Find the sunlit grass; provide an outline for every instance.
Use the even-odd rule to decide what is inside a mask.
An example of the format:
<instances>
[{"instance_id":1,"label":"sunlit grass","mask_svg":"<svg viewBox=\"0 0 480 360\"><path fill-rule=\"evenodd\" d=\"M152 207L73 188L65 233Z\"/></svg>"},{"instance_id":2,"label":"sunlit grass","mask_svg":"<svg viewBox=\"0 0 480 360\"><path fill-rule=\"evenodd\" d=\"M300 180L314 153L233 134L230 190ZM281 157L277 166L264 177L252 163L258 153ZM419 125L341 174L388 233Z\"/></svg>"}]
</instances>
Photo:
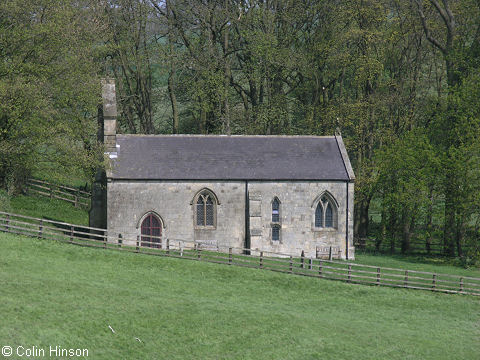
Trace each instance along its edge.
<instances>
[{"instance_id":1,"label":"sunlit grass","mask_svg":"<svg viewBox=\"0 0 480 360\"><path fill-rule=\"evenodd\" d=\"M470 296L438 294L428 292L357 285L238 267L80 247L47 240L41 240L0 233L0 307L2 315L0 326L0 343L5 346L32 345L44 348L54 344L67 348L89 348L90 358L100 359L318 359L475 359L480 351L479 337L480 299Z\"/></svg>"},{"instance_id":2,"label":"sunlit grass","mask_svg":"<svg viewBox=\"0 0 480 360\"><path fill-rule=\"evenodd\" d=\"M84 208L74 207L72 203L57 199L51 199L47 197L39 195L19 195L10 198L10 212L23 215L40 218L47 218L51 220L76 224L81 225L88 225L88 211Z\"/></svg>"},{"instance_id":3,"label":"sunlit grass","mask_svg":"<svg viewBox=\"0 0 480 360\"><path fill-rule=\"evenodd\" d=\"M382 267L386 267L431 272L476 277L480 277L480 269L476 268L471 268L467 269L454 265L455 264L451 259L439 257L414 255L381 255L361 254L357 253L355 256L355 263Z\"/></svg>"}]
</instances>

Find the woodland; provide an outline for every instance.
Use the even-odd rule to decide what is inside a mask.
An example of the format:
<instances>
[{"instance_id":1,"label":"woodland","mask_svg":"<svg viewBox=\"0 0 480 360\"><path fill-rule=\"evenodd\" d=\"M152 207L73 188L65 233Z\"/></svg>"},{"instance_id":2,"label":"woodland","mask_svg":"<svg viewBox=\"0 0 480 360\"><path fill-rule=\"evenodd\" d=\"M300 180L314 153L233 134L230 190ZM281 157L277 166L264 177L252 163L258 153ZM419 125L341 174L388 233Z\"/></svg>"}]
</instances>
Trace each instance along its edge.
<instances>
[{"instance_id":1,"label":"woodland","mask_svg":"<svg viewBox=\"0 0 480 360\"><path fill-rule=\"evenodd\" d=\"M97 115L100 98L100 78L110 77L116 80L119 113L118 132L136 134L203 134L342 135L355 172L355 235L357 239L372 238L375 247L408 253L414 240L429 252L434 244L440 244L442 255L475 263L480 257L480 0L475 0L146 0L5 0L0 2L0 186L11 196L21 192L26 178L45 173L52 180L60 181L73 177L91 180L99 166L103 166L102 145L97 139Z\"/></svg>"}]
</instances>

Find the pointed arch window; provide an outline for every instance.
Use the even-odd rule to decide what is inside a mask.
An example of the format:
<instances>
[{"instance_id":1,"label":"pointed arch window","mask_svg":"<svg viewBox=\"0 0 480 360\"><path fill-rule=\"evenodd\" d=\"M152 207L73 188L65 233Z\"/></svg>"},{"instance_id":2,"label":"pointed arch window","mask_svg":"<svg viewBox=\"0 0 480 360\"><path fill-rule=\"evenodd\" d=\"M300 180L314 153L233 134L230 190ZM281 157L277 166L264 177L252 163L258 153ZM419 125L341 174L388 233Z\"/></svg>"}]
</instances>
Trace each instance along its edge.
<instances>
[{"instance_id":1,"label":"pointed arch window","mask_svg":"<svg viewBox=\"0 0 480 360\"><path fill-rule=\"evenodd\" d=\"M214 228L216 225L216 211L217 201L215 196L212 192L207 190L204 190L197 194L194 200L195 208L195 216L194 223L197 228Z\"/></svg>"},{"instance_id":2,"label":"pointed arch window","mask_svg":"<svg viewBox=\"0 0 480 360\"><path fill-rule=\"evenodd\" d=\"M314 227L317 229L330 228L337 228L337 208L336 203L332 197L326 194L321 197L316 206L315 211Z\"/></svg>"},{"instance_id":3,"label":"pointed arch window","mask_svg":"<svg viewBox=\"0 0 480 360\"><path fill-rule=\"evenodd\" d=\"M276 223L280 222L280 212L279 214L280 207L280 203L277 197L276 199L276 196L272 202L272 222L276 222Z\"/></svg>"},{"instance_id":4,"label":"pointed arch window","mask_svg":"<svg viewBox=\"0 0 480 360\"><path fill-rule=\"evenodd\" d=\"M141 227L141 246L148 247L157 248L161 248L162 224L160 220L157 216L152 213L149 213L142 222Z\"/></svg>"}]
</instances>

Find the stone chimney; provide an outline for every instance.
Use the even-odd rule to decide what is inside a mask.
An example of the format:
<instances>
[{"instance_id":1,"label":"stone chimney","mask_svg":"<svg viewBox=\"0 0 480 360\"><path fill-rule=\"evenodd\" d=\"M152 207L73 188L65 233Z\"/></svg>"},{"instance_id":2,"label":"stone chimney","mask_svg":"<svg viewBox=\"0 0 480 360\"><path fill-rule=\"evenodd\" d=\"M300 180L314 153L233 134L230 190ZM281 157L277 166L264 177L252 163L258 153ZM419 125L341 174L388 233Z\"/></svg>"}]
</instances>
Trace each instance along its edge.
<instances>
[{"instance_id":1,"label":"stone chimney","mask_svg":"<svg viewBox=\"0 0 480 360\"><path fill-rule=\"evenodd\" d=\"M115 85L115 79L101 79L102 91L102 103L98 107L98 125L97 140L104 143L107 159L116 157L117 153L116 142L116 121L117 115ZM107 228L107 185L106 170L100 167L96 171L95 179L92 185L91 207L89 213L89 226L102 229Z\"/></svg>"},{"instance_id":2,"label":"stone chimney","mask_svg":"<svg viewBox=\"0 0 480 360\"><path fill-rule=\"evenodd\" d=\"M117 112L116 101L115 80L110 78L106 79L102 79L102 88L103 110L103 128L104 132L103 141L105 145L105 151L109 153L116 152L116 126Z\"/></svg>"}]
</instances>

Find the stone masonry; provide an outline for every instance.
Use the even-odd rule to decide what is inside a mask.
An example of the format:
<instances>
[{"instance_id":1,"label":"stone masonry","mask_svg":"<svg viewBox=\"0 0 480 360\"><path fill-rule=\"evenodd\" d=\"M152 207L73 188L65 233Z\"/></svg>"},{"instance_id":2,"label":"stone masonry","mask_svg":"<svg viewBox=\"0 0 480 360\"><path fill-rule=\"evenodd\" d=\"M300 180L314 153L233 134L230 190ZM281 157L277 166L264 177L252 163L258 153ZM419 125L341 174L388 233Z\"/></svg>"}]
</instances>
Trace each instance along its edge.
<instances>
[{"instance_id":1,"label":"stone masonry","mask_svg":"<svg viewBox=\"0 0 480 360\"><path fill-rule=\"evenodd\" d=\"M220 182L174 181L143 182L109 181L107 188L108 207L107 212L109 235L115 239L120 235L124 240L124 244L135 245L136 237L141 235L140 227L142 220L147 213L155 213L163 223L162 239L173 241L187 241L206 242L227 247L244 248L246 241L245 216L246 212L245 193L247 187L249 202L249 222L250 248L290 255L299 256L303 250L306 257L328 256L330 246L334 249L333 257L346 258L346 235L348 231L349 245L348 259L354 259L354 249L351 243L353 236L353 183L339 182L320 183L316 182L240 182L230 181ZM191 203L195 195L203 189L210 189L218 198L216 229L195 229L194 218L195 205ZM338 202L336 228L315 229L314 222L316 199L326 191ZM280 241L272 241L272 202L275 196L280 200ZM348 188L348 227L346 223L347 214L347 186Z\"/></svg>"}]
</instances>

